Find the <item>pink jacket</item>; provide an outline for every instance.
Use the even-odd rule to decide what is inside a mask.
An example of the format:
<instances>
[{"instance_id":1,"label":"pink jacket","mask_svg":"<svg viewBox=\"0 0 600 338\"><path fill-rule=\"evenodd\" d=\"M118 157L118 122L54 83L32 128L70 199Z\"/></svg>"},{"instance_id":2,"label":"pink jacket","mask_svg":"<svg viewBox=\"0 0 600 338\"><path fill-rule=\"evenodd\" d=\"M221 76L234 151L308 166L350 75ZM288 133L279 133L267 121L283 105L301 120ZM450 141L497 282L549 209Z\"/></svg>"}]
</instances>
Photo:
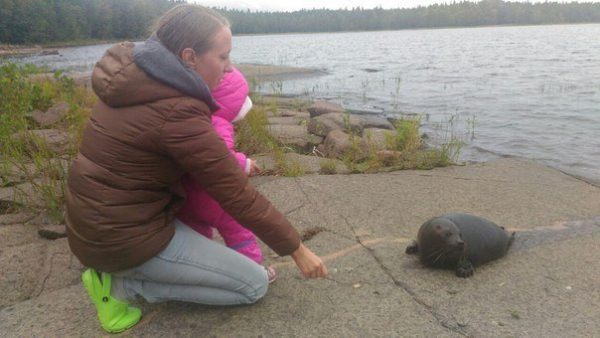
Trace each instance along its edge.
<instances>
[{"instance_id":1,"label":"pink jacket","mask_svg":"<svg viewBox=\"0 0 600 338\"><path fill-rule=\"evenodd\" d=\"M249 174L250 169L250 161L245 154L235 151L234 129L232 121L237 121L243 118L252 107L252 103L248 97L249 90L248 85L244 77L235 67L232 72L226 74L212 94L220 109L212 115L212 123L215 130L225 143L230 151L236 158L241 167ZM218 203L198 184L188 175L183 176L182 184L186 194L186 201L183 206L178 212L177 217L185 223L193 227L197 227L203 224L214 224L221 216L224 212Z\"/></svg>"},{"instance_id":2,"label":"pink jacket","mask_svg":"<svg viewBox=\"0 0 600 338\"><path fill-rule=\"evenodd\" d=\"M250 162L246 155L235 150L235 134L232 122L236 122L244 118L253 105L248 96L249 90L247 82L241 72L237 69L233 68L232 72L226 74L212 94L220 109L213 114L212 119L213 126L218 135L222 138L231 152L236 158L243 169L249 174L250 168Z\"/></svg>"}]
</instances>

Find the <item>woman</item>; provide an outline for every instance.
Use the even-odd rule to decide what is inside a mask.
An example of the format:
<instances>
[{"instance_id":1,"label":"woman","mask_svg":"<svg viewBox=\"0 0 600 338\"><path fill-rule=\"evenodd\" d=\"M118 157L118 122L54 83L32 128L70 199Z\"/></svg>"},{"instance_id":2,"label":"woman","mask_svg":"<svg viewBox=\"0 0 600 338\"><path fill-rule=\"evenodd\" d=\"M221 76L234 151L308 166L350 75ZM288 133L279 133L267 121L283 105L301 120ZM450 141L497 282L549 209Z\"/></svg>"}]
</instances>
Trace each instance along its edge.
<instances>
[{"instance_id":1,"label":"woman","mask_svg":"<svg viewBox=\"0 0 600 338\"><path fill-rule=\"evenodd\" d=\"M96 308L102 327L109 332L120 332L136 324L141 316L140 310L126 304L127 299L140 295L150 302L175 300L217 305L250 304L263 297L268 289L267 274L264 268L229 248L203 237L172 217L178 194L177 184L183 173L188 173L235 219L253 232L279 255L290 255L306 278L326 277L327 270L321 259L302 244L296 231L280 212L248 182L247 177L211 126L211 113L218 109L209 92L230 69L231 33L227 20L212 10L194 5L179 5L159 19L158 28L149 40L141 44L123 43L109 49L93 70L92 85L100 101L94 108L78 155L70 169L66 196L68 240L72 251L88 269L81 277Z\"/></svg>"}]
</instances>

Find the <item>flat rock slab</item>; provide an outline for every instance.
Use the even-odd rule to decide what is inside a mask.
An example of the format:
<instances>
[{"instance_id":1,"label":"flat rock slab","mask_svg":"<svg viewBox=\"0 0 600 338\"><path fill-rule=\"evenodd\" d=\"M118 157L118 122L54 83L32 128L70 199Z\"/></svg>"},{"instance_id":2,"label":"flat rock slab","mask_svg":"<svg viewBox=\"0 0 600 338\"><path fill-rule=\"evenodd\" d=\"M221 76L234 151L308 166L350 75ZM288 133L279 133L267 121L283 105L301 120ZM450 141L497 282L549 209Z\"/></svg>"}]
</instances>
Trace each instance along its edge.
<instances>
[{"instance_id":1,"label":"flat rock slab","mask_svg":"<svg viewBox=\"0 0 600 338\"><path fill-rule=\"evenodd\" d=\"M384 174L323 176L315 175L292 178L256 178L252 181L286 216L307 239L305 243L324 259L331 275L325 280L303 280L289 257L275 258L270 250L266 250L267 263L277 266L280 277L263 300L254 306L217 308L177 302L162 304L139 303L144 313L143 321L124 335L131 336L306 336L362 337L367 336L438 336L442 337L487 336L568 336L587 337L597 335L600 297L598 290L600 251L596 250L600 237L600 188L530 161L504 159L488 163L423 171L404 171ZM459 279L450 271L424 268L415 257L406 255L403 250L414 237L420 224L431 217L450 212L468 212L484 217L518 232L514 246L505 258L477 268L473 278ZM63 282L63 288L49 288L38 296L0 309L0 336L103 336L94 312L79 282L73 285ZM69 261L55 261L54 266L69 266ZM14 265L12 274L25 274ZM4 295L11 286L2 284ZM20 253L35 252L33 247Z\"/></svg>"}]
</instances>

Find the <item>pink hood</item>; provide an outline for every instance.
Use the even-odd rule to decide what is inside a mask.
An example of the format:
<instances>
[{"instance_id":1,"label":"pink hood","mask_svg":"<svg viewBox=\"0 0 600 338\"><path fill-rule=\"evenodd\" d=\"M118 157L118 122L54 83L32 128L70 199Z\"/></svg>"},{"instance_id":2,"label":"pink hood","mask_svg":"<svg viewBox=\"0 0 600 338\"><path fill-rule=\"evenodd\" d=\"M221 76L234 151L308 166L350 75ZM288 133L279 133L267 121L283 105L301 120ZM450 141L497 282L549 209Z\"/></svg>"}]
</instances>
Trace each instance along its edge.
<instances>
[{"instance_id":1,"label":"pink hood","mask_svg":"<svg viewBox=\"0 0 600 338\"><path fill-rule=\"evenodd\" d=\"M213 114L213 116L217 116L231 122L239 121L245 116L252 106L252 103L248 97L249 89L248 84L242 73L237 69L233 67L232 72L226 73L216 89L212 91L212 96L220 108L220 109Z\"/></svg>"}]
</instances>

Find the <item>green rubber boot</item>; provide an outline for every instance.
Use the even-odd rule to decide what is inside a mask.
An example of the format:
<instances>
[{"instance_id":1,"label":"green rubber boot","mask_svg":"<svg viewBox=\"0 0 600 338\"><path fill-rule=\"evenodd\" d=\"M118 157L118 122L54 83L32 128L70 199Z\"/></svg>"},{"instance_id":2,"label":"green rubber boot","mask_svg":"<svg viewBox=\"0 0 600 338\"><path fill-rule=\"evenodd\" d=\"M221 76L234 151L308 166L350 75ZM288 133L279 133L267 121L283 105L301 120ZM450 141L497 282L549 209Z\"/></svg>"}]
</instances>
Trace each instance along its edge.
<instances>
[{"instance_id":1,"label":"green rubber boot","mask_svg":"<svg viewBox=\"0 0 600 338\"><path fill-rule=\"evenodd\" d=\"M90 268L85 271L82 275L82 280L85 287L97 310L99 319L102 327L105 331L112 333L122 332L134 326L141 318L142 313L140 309L131 306L110 296L111 284L111 274L102 272L101 277L95 270Z\"/></svg>"}]
</instances>

